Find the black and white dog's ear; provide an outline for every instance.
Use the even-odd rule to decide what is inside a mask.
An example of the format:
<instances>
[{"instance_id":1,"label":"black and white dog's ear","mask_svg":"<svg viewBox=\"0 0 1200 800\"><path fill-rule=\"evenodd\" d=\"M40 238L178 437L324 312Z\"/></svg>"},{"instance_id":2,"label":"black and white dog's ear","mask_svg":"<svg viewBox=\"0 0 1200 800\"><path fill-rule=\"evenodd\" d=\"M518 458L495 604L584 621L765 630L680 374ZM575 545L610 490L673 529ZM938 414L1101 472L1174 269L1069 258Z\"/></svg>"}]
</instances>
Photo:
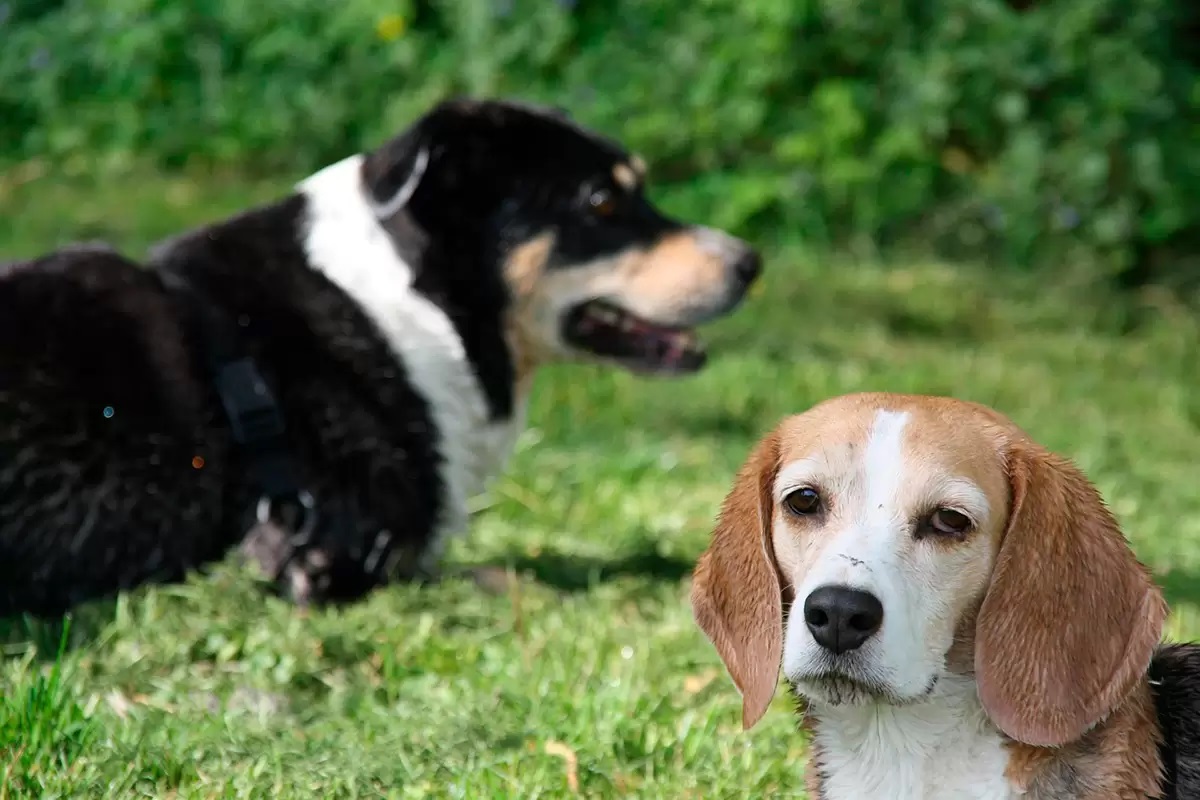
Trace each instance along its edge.
<instances>
[{"instance_id":1,"label":"black and white dog's ear","mask_svg":"<svg viewBox=\"0 0 1200 800\"><path fill-rule=\"evenodd\" d=\"M451 98L439 102L411 125L407 130L366 155L362 168L362 177L378 219L387 219L409 206L416 194L435 178L430 169L433 160L439 160L442 180L454 183L455 175L445 173L450 164L461 164L468 155L462 146L471 131L486 127L489 104L467 98Z\"/></svg>"},{"instance_id":2,"label":"black and white dog's ear","mask_svg":"<svg viewBox=\"0 0 1200 800\"><path fill-rule=\"evenodd\" d=\"M438 103L403 133L365 156L361 175L378 219L388 219L406 207L415 212L418 206L426 207L425 198L459 192L468 184L475 185L478 175L489 170L504 153L529 157L528 148L523 143L539 117L560 123L570 121L565 110L520 102L456 97ZM472 202L470 197L457 196L456 203ZM443 208L437 214L453 214L455 209Z\"/></svg>"},{"instance_id":3,"label":"black and white dog's ear","mask_svg":"<svg viewBox=\"0 0 1200 800\"><path fill-rule=\"evenodd\" d=\"M414 128L367 155L362 166L362 178L377 219L388 219L406 207L419 189L429 167L432 145L419 123Z\"/></svg>"}]
</instances>

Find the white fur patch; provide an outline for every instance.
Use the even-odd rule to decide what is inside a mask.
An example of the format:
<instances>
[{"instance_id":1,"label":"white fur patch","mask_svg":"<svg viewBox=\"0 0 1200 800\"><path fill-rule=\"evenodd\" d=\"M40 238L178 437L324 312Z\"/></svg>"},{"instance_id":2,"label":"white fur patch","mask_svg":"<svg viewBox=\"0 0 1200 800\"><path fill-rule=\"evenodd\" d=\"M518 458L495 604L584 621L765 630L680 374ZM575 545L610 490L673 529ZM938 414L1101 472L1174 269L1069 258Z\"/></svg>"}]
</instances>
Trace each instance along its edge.
<instances>
[{"instance_id":1,"label":"white fur patch","mask_svg":"<svg viewBox=\"0 0 1200 800\"><path fill-rule=\"evenodd\" d=\"M900 707L877 704L830 708L819 704L811 710L820 717L814 741L821 753L820 769L825 777L823 800L863 800L867 798L887 798L891 800L1009 800L1023 795L1004 777L1009 757L1001 735L988 720L978 700L974 683L970 678L946 676L926 701Z\"/></svg>"},{"instance_id":2,"label":"white fur patch","mask_svg":"<svg viewBox=\"0 0 1200 800\"><path fill-rule=\"evenodd\" d=\"M443 462L441 476L445 489L439 527L421 565L430 569L443 552L446 537L463 532L468 525L468 499L481 492L505 464L525 420L521 401L510 420L490 423L486 399L460 339L449 318L436 305L412 289L413 272L399 255L377 218L361 181L362 155L356 155L321 170L297 185L308 202L308 221L304 245L310 264L349 295L376 325L419 392L428 403L438 435Z\"/></svg>"},{"instance_id":3,"label":"white fur patch","mask_svg":"<svg viewBox=\"0 0 1200 800\"><path fill-rule=\"evenodd\" d=\"M906 459L903 447L903 433L910 417L909 412L879 411L876 415L867 444L864 469L867 487L861 522L866 524L887 525L896 511L896 498L904 476Z\"/></svg>"}]
</instances>

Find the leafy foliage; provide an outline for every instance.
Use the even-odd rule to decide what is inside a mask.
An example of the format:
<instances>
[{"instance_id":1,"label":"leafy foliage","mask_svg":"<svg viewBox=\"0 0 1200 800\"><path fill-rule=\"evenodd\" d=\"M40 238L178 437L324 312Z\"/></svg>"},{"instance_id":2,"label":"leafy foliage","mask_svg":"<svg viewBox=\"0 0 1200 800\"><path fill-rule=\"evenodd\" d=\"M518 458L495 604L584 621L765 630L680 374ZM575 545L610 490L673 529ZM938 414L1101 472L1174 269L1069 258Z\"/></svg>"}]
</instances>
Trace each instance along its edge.
<instances>
[{"instance_id":1,"label":"leafy foliage","mask_svg":"<svg viewBox=\"0 0 1200 800\"><path fill-rule=\"evenodd\" d=\"M267 4L156 0L0 0L0 159L46 158L83 172L149 158L166 165L224 163L262 171L306 171L392 134L440 97L457 93L521 96L565 106L583 120L620 137L649 158L677 208L749 234L780 225L821 244L857 236L878 245L902 241L914 232L958 253L999 253L1018 263L1055 257L1078 245L1126 264L1147 249L1200 239L1200 67L1196 57L1200 18L1192 0L1075 0L1053 3L958 0L864 4L858 0L423 0L288 0Z\"/></svg>"}]
</instances>

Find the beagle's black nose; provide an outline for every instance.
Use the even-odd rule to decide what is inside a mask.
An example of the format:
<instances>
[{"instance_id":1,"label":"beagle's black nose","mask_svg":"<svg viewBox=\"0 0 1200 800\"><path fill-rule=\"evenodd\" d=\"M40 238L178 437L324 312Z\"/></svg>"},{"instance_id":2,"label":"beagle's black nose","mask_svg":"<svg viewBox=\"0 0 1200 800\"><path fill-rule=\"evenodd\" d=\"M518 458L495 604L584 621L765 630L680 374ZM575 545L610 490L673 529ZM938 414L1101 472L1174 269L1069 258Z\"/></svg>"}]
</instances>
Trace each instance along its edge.
<instances>
[{"instance_id":1,"label":"beagle's black nose","mask_svg":"<svg viewBox=\"0 0 1200 800\"><path fill-rule=\"evenodd\" d=\"M836 655L857 649L879 630L882 624L884 609L878 598L867 592L843 586L830 585L818 588L808 595L804 603L804 616L806 624L816 642L824 648Z\"/></svg>"}]
</instances>

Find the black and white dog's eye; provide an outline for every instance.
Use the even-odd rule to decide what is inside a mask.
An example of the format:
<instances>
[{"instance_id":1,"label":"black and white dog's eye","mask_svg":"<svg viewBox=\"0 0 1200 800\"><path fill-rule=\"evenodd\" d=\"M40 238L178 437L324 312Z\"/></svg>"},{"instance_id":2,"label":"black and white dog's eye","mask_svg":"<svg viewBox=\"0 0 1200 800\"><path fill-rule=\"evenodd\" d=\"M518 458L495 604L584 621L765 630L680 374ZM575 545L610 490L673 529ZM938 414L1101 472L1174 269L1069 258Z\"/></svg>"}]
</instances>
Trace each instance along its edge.
<instances>
[{"instance_id":1,"label":"black and white dog's eye","mask_svg":"<svg viewBox=\"0 0 1200 800\"><path fill-rule=\"evenodd\" d=\"M611 216L617 209L617 202L613 193L605 189L601 189L592 193L589 198L589 203L593 211L600 216Z\"/></svg>"},{"instance_id":2,"label":"black and white dog's eye","mask_svg":"<svg viewBox=\"0 0 1200 800\"><path fill-rule=\"evenodd\" d=\"M928 519L928 525L935 533L951 536L957 536L966 532L972 525L970 518L958 511L947 508L942 508L933 512Z\"/></svg>"},{"instance_id":3,"label":"black and white dog's eye","mask_svg":"<svg viewBox=\"0 0 1200 800\"><path fill-rule=\"evenodd\" d=\"M798 515L810 515L818 512L821 507L821 498L818 492L810 487L804 487L791 492L784 497L784 504L789 510Z\"/></svg>"}]
</instances>

